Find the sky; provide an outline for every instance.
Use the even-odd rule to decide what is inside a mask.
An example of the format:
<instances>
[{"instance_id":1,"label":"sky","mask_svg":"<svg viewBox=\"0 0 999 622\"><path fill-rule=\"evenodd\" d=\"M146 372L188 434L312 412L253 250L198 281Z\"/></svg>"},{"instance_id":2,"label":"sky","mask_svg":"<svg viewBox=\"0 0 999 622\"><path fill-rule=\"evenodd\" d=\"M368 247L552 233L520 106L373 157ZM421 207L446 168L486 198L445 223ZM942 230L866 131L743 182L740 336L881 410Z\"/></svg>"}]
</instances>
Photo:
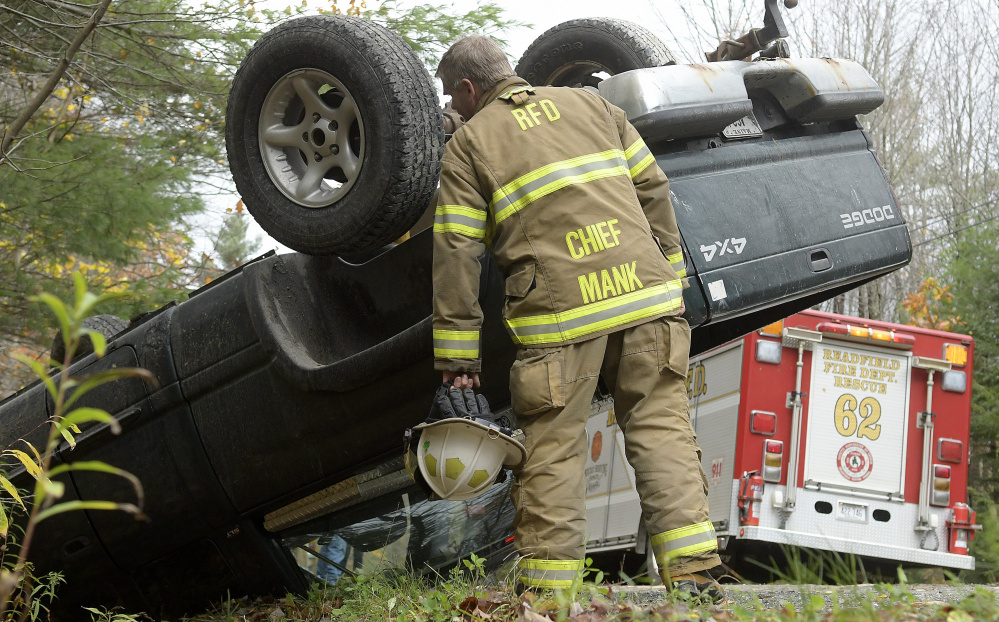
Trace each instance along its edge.
<instances>
[{"instance_id":1,"label":"sky","mask_svg":"<svg viewBox=\"0 0 999 622\"><path fill-rule=\"evenodd\" d=\"M574 0L570 2L562 0L547 3L536 0L494 0L505 9L507 17L532 25L509 30L502 35L508 42L506 49L514 65L534 39L548 29L567 20L588 17L612 17L635 22L652 31L669 44L672 40L663 19L671 20L677 32L676 21L683 18L676 6L681 0L658 2L651 0ZM228 209L233 209L239 198L233 189L233 193L207 198L208 210L198 224L208 231L217 231ZM275 248L280 253L291 251L268 236L256 223L251 222L249 238L260 236L259 254ZM463 13L473 10L480 3L475 0L452 0L443 4L453 7L455 13ZM289 0L258 0L257 5L279 10L290 4ZM400 0L398 7L405 8L431 1ZM211 254L211 242L206 238L200 249ZM378 0L367 0L368 9L380 5ZM758 18L762 23L763 1L759 0ZM329 5L313 0L308 4L316 7ZM339 1L341 7L347 4L346 0ZM676 55L683 63L683 53ZM441 90L437 80L436 87Z\"/></svg>"},{"instance_id":2,"label":"sky","mask_svg":"<svg viewBox=\"0 0 999 622\"><path fill-rule=\"evenodd\" d=\"M649 0L576 0L569 2L563 0L549 4L535 0L496 0L505 9L508 16L519 21L532 24L532 26L509 31L505 36L508 42L507 51L517 60L536 37L553 26L568 20L586 17L613 17L638 23L666 38L665 29L659 21L653 3ZM466 12L473 9L478 4L473 0L455 0L451 3L459 12Z\"/></svg>"}]
</instances>

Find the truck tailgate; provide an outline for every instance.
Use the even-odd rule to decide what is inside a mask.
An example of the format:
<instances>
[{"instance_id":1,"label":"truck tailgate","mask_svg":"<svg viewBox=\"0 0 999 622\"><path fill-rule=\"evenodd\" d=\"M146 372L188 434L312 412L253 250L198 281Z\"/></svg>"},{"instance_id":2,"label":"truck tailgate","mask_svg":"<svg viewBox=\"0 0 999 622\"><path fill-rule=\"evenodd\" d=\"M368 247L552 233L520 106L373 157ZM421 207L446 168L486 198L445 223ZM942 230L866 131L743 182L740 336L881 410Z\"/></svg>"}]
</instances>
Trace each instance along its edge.
<instances>
[{"instance_id":1,"label":"truck tailgate","mask_svg":"<svg viewBox=\"0 0 999 622\"><path fill-rule=\"evenodd\" d=\"M822 135L739 143L695 153L684 152L661 155L657 161L669 177L676 216L709 309L709 321L717 321L745 311L766 306L905 265L912 254L908 234L896 202L862 130L856 130Z\"/></svg>"}]
</instances>

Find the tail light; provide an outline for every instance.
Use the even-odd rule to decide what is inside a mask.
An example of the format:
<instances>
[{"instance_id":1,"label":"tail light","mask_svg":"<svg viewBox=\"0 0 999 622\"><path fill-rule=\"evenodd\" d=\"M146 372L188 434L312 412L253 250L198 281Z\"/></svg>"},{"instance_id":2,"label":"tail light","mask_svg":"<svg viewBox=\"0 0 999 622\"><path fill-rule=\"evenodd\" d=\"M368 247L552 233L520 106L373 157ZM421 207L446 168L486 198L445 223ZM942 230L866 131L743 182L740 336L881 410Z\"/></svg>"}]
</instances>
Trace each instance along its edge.
<instances>
[{"instance_id":1,"label":"tail light","mask_svg":"<svg viewBox=\"0 0 999 622\"><path fill-rule=\"evenodd\" d=\"M944 359L950 362L955 366L964 366L967 362L968 356L967 347L959 344L945 343L943 347L944 351Z\"/></svg>"},{"instance_id":2,"label":"tail light","mask_svg":"<svg viewBox=\"0 0 999 622\"><path fill-rule=\"evenodd\" d=\"M933 485L933 489L930 503L935 506L949 506L950 502L951 466L935 464L933 468L934 474Z\"/></svg>"},{"instance_id":3,"label":"tail light","mask_svg":"<svg viewBox=\"0 0 999 622\"><path fill-rule=\"evenodd\" d=\"M753 433L768 436L773 436L776 431L776 414L771 412L754 410L750 413L750 431Z\"/></svg>"},{"instance_id":4,"label":"tail light","mask_svg":"<svg viewBox=\"0 0 999 622\"><path fill-rule=\"evenodd\" d=\"M783 320L779 320L760 329L759 329L758 333L761 335L767 335L777 337L782 337L783 325Z\"/></svg>"},{"instance_id":5,"label":"tail light","mask_svg":"<svg viewBox=\"0 0 999 622\"><path fill-rule=\"evenodd\" d=\"M967 385L967 379L965 371L955 370L948 370L943 373L942 386L941 388L945 391L957 393L961 393L965 392Z\"/></svg>"},{"instance_id":6,"label":"tail light","mask_svg":"<svg viewBox=\"0 0 999 622\"><path fill-rule=\"evenodd\" d=\"M823 322L818 324L817 328L818 332L840 335L852 341L879 342L883 345L907 349L913 348L915 342L915 337L911 335L888 330L874 328L864 325L853 325L836 322Z\"/></svg>"},{"instance_id":7,"label":"tail light","mask_svg":"<svg viewBox=\"0 0 999 622\"><path fill-rule=\"evenodd\" d=\"M961 463L963 458L963 444L960 440L945 438L939 438L937 446L937 459L941 461L957 464Z\"/></svg>"},{"instance_id":8,"label":"tail light","mask_svg":"<svg viewBox=\"0 0 999 622\"><path fill-rule=\"evenodd\" d=\"M819 332L827 333L831 334L848 335L850 334L850 326L845 324L826 322L818 324L817 328Z\"/></svg>"},{"instance_id":9,"label":"tail light","mask_svg":"<svg viewBox=\"0 0 999 622\"><path fill-rule=\"evenodd\" d=\"M757 361L772 364L780 364L782 356L783 347L781 342L761 339L756 344L756 351L755 356Z\"/></svg>"},{"instance_id":10,"label":"tail light","mask_svg":"<svg viewBox=\"0 0 999 622\"><path fill-rule=\"evenodd\" d=\"M764 451L762 475L765 482L775 483L780 481L783 464L783 441L771 440L764 441Z\"/></svg>"}]
</instances>

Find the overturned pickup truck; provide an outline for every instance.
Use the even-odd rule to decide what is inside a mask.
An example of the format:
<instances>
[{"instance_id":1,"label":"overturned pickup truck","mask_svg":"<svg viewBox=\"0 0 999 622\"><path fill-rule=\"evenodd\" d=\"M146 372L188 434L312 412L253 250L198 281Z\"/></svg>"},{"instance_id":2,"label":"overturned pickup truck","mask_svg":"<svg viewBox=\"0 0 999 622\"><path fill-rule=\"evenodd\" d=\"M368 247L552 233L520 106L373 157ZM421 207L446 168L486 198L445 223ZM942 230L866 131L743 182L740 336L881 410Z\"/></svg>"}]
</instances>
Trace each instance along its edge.
<instances>
[{"instance_id":1,"label":"overturned pickup truck","mask_svg":"<svg viewBox=\"0 0 999 622\"><path fill-rule=\"evenodd\" d=\"M513 518L501 483L478 502L428 502L402 467L402 431L423 419L440 378L432 364L431 329L432 200L446 135L431 78L399 37L365 20L325 16L292 19L258 41L235 78L227 116L227 143L233 175L250 211L273 236L301 253L263 256L190 295L189 299L139 316L109 341L107 356L77 358L75 374L121 365L145 367L158 378L158 389L129 378L93 391L80 402L106 409L122 424L117 437L103 424L84 429L75 448L61 447L58 461L102 460L138 475L145 487L145 523L116 512L85 511L60 514L42 523L31 552L38 572L61 570L67 579L58 604L118 604L155 614L184 612L225 595L306 589L319 564L358 568L361 554L396 543L398 556L413 568L439 567L470 551L504 544ZM530 47L516 69L533 83L589 87L626 111L668 176L692 286L683 292L695 354L893 271L910 261L911 247L904 220L867 134L856 118L880 106L884 94L861 66L848 60L790 59L779 44L760 50L784 33L774 0L767 0L767 26L738 47L721 47L716 63L677 65L664 45L642 27L611 19L574 20L547 31ZM515 348L500 321L505 278L487 255L482 258L484 392L497 411L509 403L507 379ZM38 445L53 405L37 383L0 403L0 448L26 439ZM65 476L66 498L134 501L132 490L115 478L76 471ZM356 550L351 562L328 551L334 537ZM14 465L6 466L14 482L27 489L30 477Z\"/></svg>"}]
</instances>

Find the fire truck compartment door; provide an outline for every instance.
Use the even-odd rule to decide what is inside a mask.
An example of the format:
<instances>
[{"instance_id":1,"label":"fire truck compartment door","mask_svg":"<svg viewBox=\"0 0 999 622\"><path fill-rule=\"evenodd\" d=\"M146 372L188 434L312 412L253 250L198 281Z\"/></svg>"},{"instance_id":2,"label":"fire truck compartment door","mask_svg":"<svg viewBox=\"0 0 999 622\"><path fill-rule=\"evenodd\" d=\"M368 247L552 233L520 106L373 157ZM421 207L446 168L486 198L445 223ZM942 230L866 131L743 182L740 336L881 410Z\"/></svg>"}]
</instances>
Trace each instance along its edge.
<instances>
[{"instance_id":1,"label":"fire truck compartment door","mask_svg":"<svg viewBox=\"0 0 999 622\"><path fill-rule=\"evenodd\" d=\"M588 533L588 550L592 551L616 548L633 542L641 520L641 506L635 486L634 471L628 462L624 452L624 439L614 415L612 399L594 401L587 425L588 453L585 466L587 523Z\"/></svg>"},{"instance_id":2,"label":"fire truck compartment door","mask_svg":"<svg viewBox=\"0 0 999 622\"><path fill-rule=\"evenodd\" d=\"M812 354L810 387L804 389L807 393L807 425L803 479L806 486L817 484L852 490L903 495L910 387L910 354L829 340L815 345Z\"/></svg>"},{"instance_id":3,"label":"fire truck compartment door","mask_svg":"<svg viewBox=\"0 0 999 622\"><path fill-rule=\"evenodd\" d=\"M687 388L691 420L702 454L702 465L709 482L708 497L710 518L714 523L730 518L732 501L732 480L736 454L742 382L743 340L713 351L709 354L692 358L688 369Z\"/></svg>"}]
</instances>

